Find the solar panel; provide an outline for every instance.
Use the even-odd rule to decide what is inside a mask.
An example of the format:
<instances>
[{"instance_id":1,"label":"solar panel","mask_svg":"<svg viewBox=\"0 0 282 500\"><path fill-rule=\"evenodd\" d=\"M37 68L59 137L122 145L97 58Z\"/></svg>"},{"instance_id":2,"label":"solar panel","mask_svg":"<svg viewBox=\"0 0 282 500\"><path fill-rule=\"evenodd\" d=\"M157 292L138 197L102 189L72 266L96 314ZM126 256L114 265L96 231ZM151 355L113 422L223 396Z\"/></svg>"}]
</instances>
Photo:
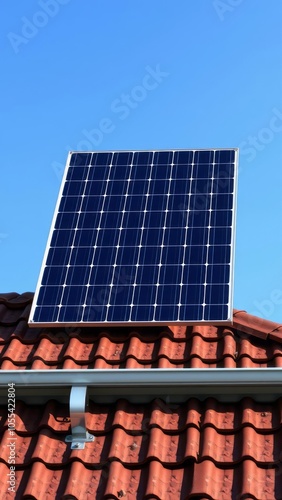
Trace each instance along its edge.
<instances>
[{"instance_id":1,"label":"solar panel","mask_svg":"<svg viewBox=\"0 0 282 500\"><path fill-rule=\"evenodd\" d=\"M213 149L207 150L73 152L69 154L31 312L30 325L93 325L104 324L117 325L133 323L141 325L151 323L157 324L228 323L232 321L232 302L235 206L238 154L237 149Z\"/></svg>"}]
</instances>

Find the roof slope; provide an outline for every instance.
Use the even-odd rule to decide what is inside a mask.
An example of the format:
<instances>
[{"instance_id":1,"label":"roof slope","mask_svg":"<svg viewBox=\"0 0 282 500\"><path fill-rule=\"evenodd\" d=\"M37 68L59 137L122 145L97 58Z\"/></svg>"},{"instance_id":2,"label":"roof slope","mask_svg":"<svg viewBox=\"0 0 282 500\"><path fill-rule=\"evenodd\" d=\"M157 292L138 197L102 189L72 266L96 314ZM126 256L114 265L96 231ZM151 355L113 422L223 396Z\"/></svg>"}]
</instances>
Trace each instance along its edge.
<instances>
[{"instance_id":1,"label":"roof slope","mask_svg":"<svg viewBox=\"0 0 282 500\"><path fill-rule=\"evenodd\" d=\"M35 406L16 400L16 429L17 499L24 499L124 499L169 500L199 499L222 500L241 499L282 500L282 397L274 403L257 402L247 396L237 404L219 402L216 398L200 399L193 397L180 404L173 404L168 400L155 399L145 404L135 404L123 398L112 404L103 405L90 401L86 417L87 430L96 436L94 443L86 443L84 450L71 450L65 439L70 432L69 406L54 400ZM234 324L232 328L203 326L186 328L181 327L124 329L29 329L27 323L33 293L0 295L0 321L1 369L130 368L187 368L282 367L282 326L249 315L243 311L234 311ZM0 465L0 498L15 498L7 493L9 436L6 404L0 407L1 444Z\"/></svg>"},{"instance_id":2,"label":"roof slope","mask_svg":"<svg viewBox=\"0 0 282 500\"><path fill-rule=\"evenodd\" d=\"M111 405L97 405L91 401L86 415L87 429L96 435L94 443L86 443L84 450L71 450L65 439L69 431L68 406L51 400L47 404L33 407L18 400L16 414L16 434L18 498L52 499L50 498L67 499L109 498L174 500L192 498L208 498L214 500L228 500L232 498L282 499L281 471L282 413L282 397L274 405L257 403L250 398L243 398L239 404L221 404L211 397L202 402L195 398L190 398L186 403L178 405L155 400L148 404L140 405L121 400ZM6 492L10 438L6 421L2 427L0 477L0 492Z\"/></svg>"}]
</instances>

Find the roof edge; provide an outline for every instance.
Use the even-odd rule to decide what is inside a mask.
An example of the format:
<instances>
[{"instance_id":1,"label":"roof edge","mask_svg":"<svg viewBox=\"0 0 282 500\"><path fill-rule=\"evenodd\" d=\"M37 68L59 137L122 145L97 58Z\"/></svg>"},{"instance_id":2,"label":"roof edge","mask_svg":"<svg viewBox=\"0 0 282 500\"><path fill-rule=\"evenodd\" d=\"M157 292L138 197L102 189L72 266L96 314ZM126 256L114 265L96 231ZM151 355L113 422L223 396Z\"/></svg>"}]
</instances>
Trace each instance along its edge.
<instances>
[{"instance_id":1,"label":"roof edge","mask_svg":"<svg viewBox=\"0 0 282 500\"><path fill-rule=\"evenodd\" d=\"M48 386L69 387L75 385L85 385L95 387L108 387L112 388L125 386L130 387L135 390L137 386L150 388L152 386L158 387L181 386L204 386L230 387L236 385L242 386L248 384L260 387L265 386L269 387L269 383L282 388L282 367L264 368L184 368L180 369L176 368L122 369L115 370L109 369L77 369L51 370L1 370L0 389L12 385L19 387L43 387Z\"/></svg>"},{"instance_id":2,"label":"roof edge","mask_svg":"<svg viewBox=\"0 0 282 500\"><path fill-rule=\"evenodd\" d=\"M273 340L282 343L282 324L277 323L269 320L252 315L248 313L244 310L238 310L234 309L233 314L233 328L235 327L238 332L243 332L249 335L252 335L259 338Z\"/></svg>"},{"instance_id":3,"label":"roof edge","mask_svg":"<svg viewBox=\"0 0 282 500\"><path fill-rule=\"evenodd\" d=\"M36 404L43 399L56 399L67 403L72 387L85 387L89 397L95 401L116 400L122 398L132 399L143 402L157 398L174 401L186 400L192 397L202 398L215 397L221 400L236 401L245 397L251 397L257 400L273 401L281 397L282 381L282 368L250 368L232 369L224 368L192 369L156 369L73 369L56 371L44 370L1 370L0 399L7 400L7 388L9 394L16 394L18 400L29 401L29 404Z\"/></svg>"}]
</instances>

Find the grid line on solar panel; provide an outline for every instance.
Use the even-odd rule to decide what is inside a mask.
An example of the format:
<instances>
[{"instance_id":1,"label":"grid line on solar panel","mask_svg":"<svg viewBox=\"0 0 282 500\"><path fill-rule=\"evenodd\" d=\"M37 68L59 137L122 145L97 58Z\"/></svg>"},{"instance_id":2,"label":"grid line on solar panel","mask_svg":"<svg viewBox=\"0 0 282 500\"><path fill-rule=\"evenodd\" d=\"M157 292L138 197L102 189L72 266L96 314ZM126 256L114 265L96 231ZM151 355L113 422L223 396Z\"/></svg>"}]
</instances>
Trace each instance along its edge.
<instances>
[{"instance_id":1,"label":"grid line on solar panel","mask_svg":"<svg viewBox=\"0 0 282 500\"><path fill-rule=\"evenodd\" d=\"M77 303L81 304L84 291L86 290L81 288L77 291L75 285L71 287L67 286L69 270L73 266L77 266L78 262L83 262L84 266L84 274L86 274L85 269L89 265L90 253L82 248L74 246L76 233L78 229L79 219L83 219L84 226L90 225L81 214L83 214L82 210L85 194L88 184L88 180L90 168L85 171L85 183L80 183L78 188L77 183L69 182L68 184L68 177L63 191L63 195L67 196L67 193L71 194L80 195L80 199L78 215L74 229L74 233L70 247L70 251L69 260L67 266L68 267L63 285L63 288L58 306L58 312L57 321L61 312L60 310L65 302L69 305L76 305L72 303L74 299L73 296L76 297ZM96 227L98 220L98 212L97 215L97 223L91 222ZM98 230L95 236L97 241ZM78 292L80 297L78 300ZM74 184L74 189L71 185ZM83 282L85 284L84 279Z\"/></svg>"},{"instance_id":2,"label":"grid line on solar panel","mask_svg":"<svg viewBox=\"0 0 282 500\"><path fill-rule=\"evenodd\" d=\"M235 150L212 150L206 151L192 150L188 151L165 151L74 153L70 158L52 235L33 316L34 321L81 322L134 322L220 321L227 320L231 310L232 244L234 240L234 224Z\"/></svg>"},{"instance_id":3,"label":"grid line on solar panel","mask_svg":"<svg viewBox=\"0 0 282 500\"><path fill-rule=\"evenodd\" d=\"M149 173L147 191L145 199L145 204L143 212L143 217L142 221L141 232L139 238L137 261L136 260L135 270L133 270L134 278L133 288L132 293L131 300L129 305L130 307L130 311L129 320L132 321L132 310L134 306L134 302L135 298L137 283L138 283L137 276L139 266L141 250L143 242L144 231L146 227L145 223L147 212L147 208L149 195L151 184L152 175L153 163L151 163ZM157 245L159 241L160 231L154 231L154 242ZM145 235L145 239L147 235L147 241L150 237L150 234ZM142 304L142 299L139 298L139 304ZM153 155L150 161L153 162ZM150 300L148 305L152 304ZM153 214L153 212L149 212L149 214ZM140 290L138 290L139 295L140 295ZM148 249L148 242L146 246ZM148 300L150 296L148 293ZM151 240L150 243L153 243ZM151 291L152 294L152 288Z\"/></svg>"}]
</instances>

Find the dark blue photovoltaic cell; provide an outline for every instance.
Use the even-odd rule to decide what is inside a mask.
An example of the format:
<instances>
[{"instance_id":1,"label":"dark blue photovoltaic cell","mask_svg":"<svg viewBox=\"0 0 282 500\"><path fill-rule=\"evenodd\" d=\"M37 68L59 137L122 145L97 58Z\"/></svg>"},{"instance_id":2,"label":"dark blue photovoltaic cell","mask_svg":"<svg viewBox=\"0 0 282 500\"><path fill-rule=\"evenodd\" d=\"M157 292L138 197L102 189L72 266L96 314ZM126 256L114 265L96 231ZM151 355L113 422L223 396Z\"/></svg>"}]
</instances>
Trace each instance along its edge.
<instances>
[{"instance_id":1,"label":"dark blue photovoltaic cell","mask_svg":"<svg viewBox=\"0 0 282 500\"><path fill-rule=\"evenodd\" d=\"M217 150L216 152L215 150L214 162L217 163L234 163L235 161L235 150Z\"/></svg>"},{"instance_id":2,"label":"dark blue photovoltaic cell","mask_svg":"<svg viewBox=\"0 0 282 500\"><path fill-rule=\"evenodd\" d=\"M73 153L71 156L70 162L70 166L80 166L89 165L91 158L91 153Z\"/></svg>"},{"instance_id":3,"label":"dark blue photovoltaic cell","mask_svg":"<svg viewBox=\"0 0 282 500\"><path fill-rule=\"evenodd\" d=\"M183 275L182 279L183 283L188 283L192 285L195 285L199 283L204 283L205 281L207 270L205 264L201 265L191 264L192 265L188 265L183 268ZM208 277L207 275L207 279L208 281Z\"/></svg>"},{"instance_id":4,"label":"dark blue photovoltaic cell","mask_svg":"<svg viewBox=\"0 0 282 500\"><path fill-rule=\"evenodd\" d=\"M65 282L65 280L67 272L67 268L65 267L55 266L53 267L49 266L45 268L42 279L42 285L50 285L48 286L55 285L59 285L63 282Z\"/></svg>"},{"instance_id":5,"label":"dark blue photovoltaic cell","mask_svg":"<svg viewBox=\"0 0 282 500\"><path fill-rule=\"evenodd\" d=\"M75 228L78 221L78 213L71 212L67 212L65 213L59 212L57 218L55 226L55 229L70 229Z\"/></svg>"},{"instance_id":6,"label":"dark blue photovoltaic cell","mask_svg":"<svg viewBox=\"0 0 282 500\"><path fill-rule=\"evenodd\" d=\"M110 324L134 322L144 324L151 322L168 324L204 322L217 323L230 321L232 311L232 280L237 162L236 149L224 150L85 152L70 154L45 257L31 315L31 324Z\"/></svg>"}]
</instances>

